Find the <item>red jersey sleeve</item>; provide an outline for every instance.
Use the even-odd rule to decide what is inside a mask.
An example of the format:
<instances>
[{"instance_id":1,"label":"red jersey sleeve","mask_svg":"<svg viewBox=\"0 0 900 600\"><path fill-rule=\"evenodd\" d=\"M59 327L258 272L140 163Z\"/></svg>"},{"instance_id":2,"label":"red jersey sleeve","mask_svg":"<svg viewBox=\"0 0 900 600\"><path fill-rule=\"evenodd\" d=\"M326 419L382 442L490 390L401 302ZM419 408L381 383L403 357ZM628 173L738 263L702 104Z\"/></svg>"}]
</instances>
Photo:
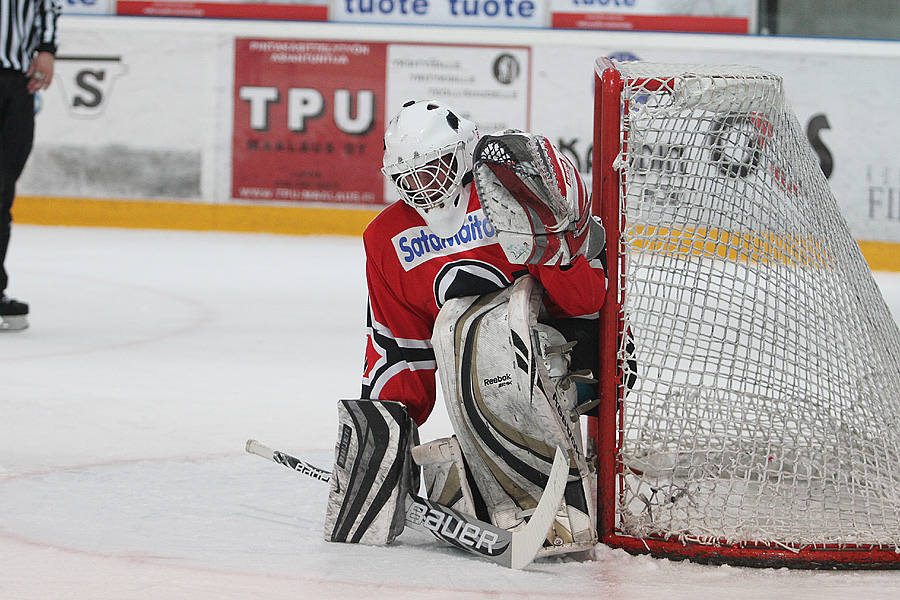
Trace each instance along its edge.
<instances>
[{"instance_id":1,"label":"red jersey sleeve","mask_svg":"<svg viewBox=\"0 0 900 600\"><path fill-rule=\"evenodd\" d=\"M602 266L594 267L580 254L568 265L564 267L540 265L529 266L528 270L541 284L547 293L549 300L545 304L551 317L579 317L592 315L599 311L603 304L607 287L606 274Z\"/></svg>"},{"instance_id":2,"label":"red jersey sleeve","mask_svg":"<svg viewBox=\"0 0 900 600\"><path fill-rule=\"evenodd\" d=\"M366 271L369 301L368 306L367 339L361 398L402 402L408 409L411 417L420 425L426 420L434 406L436 394L436 363L431 341L433 318L423 310L409 303L398 285L391 286L381 267L379 248L370 248L364 235L367 256Z\"/></svg>"}]
</instances>

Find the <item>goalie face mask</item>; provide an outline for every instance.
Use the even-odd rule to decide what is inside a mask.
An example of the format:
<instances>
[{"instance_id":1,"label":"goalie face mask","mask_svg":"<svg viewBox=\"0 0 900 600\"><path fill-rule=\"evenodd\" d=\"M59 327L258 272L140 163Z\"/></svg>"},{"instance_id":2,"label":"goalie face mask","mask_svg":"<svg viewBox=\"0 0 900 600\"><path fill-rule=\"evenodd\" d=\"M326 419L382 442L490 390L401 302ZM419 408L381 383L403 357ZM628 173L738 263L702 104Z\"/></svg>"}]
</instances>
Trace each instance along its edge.
<instances>
[{"instance_id":1,"label":"goalie face mask","mask_svg":"<svg viewBox=\"0 0 900 600\"><path fill-rule=\"evenodd\" d=\"M414 208L438 237L449 238L457 233L465 221L471 180L472 155L479 136L475 124L458 116L450 107L435 101L408 102L388 125L384 138L385 148L382 172L388 177L404 202Z\"/></svg>"}]
</instances>

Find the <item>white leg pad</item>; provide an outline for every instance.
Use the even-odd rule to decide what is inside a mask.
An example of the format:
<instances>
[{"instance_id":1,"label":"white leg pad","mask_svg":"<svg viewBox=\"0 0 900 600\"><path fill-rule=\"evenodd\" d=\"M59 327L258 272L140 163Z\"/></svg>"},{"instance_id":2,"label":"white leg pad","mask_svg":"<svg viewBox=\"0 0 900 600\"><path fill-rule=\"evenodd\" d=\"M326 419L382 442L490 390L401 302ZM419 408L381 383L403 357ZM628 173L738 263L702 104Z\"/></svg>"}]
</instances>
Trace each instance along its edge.
<instances>
[{"instance_id":1,"label":"white leg pad","mask_svg":"<svg viewBox=\"0 0 900 600\"><path fill-rule=\"evenodd\" d=\"M488 296L450 300L439 313L432 342L436 353L444 398L465 459L494 524L511 530L522 525L539 500L558 444L568 450L570 461L569 481L560 515L540 556L585 550L596 545L595 508L590 487L594 478L584 452L579 420L575 411L576 392L567 372L569 346L559 332L538 322L541 290L532 277L522 277L512 287Z\"/></svg>"}]
</instances>

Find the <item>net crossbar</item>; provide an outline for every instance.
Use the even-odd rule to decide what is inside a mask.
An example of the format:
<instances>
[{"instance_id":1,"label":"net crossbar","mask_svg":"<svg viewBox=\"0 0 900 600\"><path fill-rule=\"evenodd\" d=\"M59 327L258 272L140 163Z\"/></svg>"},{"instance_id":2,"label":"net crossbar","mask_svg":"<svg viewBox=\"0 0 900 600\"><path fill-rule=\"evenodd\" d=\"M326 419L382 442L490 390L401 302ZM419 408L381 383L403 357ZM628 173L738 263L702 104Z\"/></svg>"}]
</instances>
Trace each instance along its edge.
<instances>
[{"instance_id":1,"label":"net crossbar","mask_svg":"<svg viewBox=\"0 0 900 600\"><path fill-rule=\"evenodd\" d=\"M601 337L601 408L598 422L600 530L605 542L634 551L709 561L763 565L900 567L900 333L833 196L777 76L755 68L603 62L598 63L594 196L609 237L611 291L602 319L610 326ZM634 338L636 373L630 373L621 332L627 327ZM627 393L621 383L636 374L635 386Z\"/></svg>"}]
</instances>

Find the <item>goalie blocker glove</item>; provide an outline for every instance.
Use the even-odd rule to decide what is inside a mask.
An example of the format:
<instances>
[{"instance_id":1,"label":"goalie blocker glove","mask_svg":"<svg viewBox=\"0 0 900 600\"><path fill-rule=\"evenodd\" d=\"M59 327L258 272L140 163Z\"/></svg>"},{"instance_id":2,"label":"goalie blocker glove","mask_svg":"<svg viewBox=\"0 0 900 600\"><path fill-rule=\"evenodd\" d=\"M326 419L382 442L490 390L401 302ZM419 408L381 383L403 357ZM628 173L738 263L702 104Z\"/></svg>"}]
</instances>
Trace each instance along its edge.
<instances>
[{"instance_id":1,"label":"goalie blocker glove","mask_svg":"<svg viewBox=\"0 0 900 600\"><path fill-rule=\"evenodd\" d=\"M514 264L553 265L568 265L579 253L593 259L605 245L605 233L600 223L591 216L591 201L588 189L572 163L545 137L514 130L508 130L481 138L474 151L474 182L485 213L497 232L499 242L508 260Z\"/></svg>"},{"instance_id":2,"label":"goalie blocker glove","mask_svg":"<svg viewBox=\"0 0 900 600\"><path fill-rule=\"evenodd\" d=\"M339 429L325 523L325 537L327 541L381 545L389 544L403 531L405 518L405 500L409 493L417 491L420 474L411 457L411 447L418 442L417 430L404 405L397 402L370 400L341 400L338 404Z\"/></svg>"}]
</instances>

